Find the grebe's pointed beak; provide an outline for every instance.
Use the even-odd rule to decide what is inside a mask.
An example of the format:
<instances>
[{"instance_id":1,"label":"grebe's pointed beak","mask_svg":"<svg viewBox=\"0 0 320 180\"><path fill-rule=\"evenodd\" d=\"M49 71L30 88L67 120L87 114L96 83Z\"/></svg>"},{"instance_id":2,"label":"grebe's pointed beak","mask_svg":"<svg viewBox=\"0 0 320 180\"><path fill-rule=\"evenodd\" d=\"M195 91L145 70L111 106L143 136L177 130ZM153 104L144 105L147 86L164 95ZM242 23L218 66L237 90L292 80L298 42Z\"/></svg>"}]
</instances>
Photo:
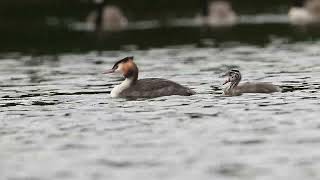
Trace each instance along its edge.
<instances>
[{"instance_id":1,"label":"grebe's pointed beak","mask_svg":"<svg viewBox=\"0 0 320 180\"><path fill-rule=\"evenodd\" d=\"M229 78L222 84L224 85L230 82Z\"/></svg>"},{"instance_id":2,"label":"grebe's pointed beak","mask_svg":"<svg viewBox=\"0 0 320 180\"><path fill-rule=\"evenodd\" d=\"M102 73L105 74L110 74L115 72L115 70L111 69L109 70L108 70Z\"/></svg>"}]
</instances>

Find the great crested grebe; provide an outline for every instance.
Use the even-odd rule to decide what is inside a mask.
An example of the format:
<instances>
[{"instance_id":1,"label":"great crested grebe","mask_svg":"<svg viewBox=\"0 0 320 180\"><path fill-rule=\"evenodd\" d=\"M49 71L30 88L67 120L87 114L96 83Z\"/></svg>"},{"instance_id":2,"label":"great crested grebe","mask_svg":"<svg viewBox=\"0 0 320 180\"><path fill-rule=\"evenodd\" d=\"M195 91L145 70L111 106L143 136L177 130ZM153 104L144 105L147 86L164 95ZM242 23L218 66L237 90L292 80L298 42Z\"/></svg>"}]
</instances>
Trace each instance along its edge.
<instances>
[{"instance_id":1,"label":"great crested grebe","mask_svg":"<svg viewBox=\"0 0 320 180\"><path fill-rule=\"evenodd\" d=\"M212 2L208 3L208 0L204 0L205 2L205 7L202 8L208 8L203 10L203 18L206 24L210 26L231 26L236 24L238 19L238 18L231 5L230 2L229 2L225 0L211 1Z\"/></svg>"},{"instance_id":2,"label":"great crested grebe","mask_svg":"<svg viewBox=\"0 0 320 180\"><path fill-rule=\"evenodd\" d=\"M127 57L117 62L116 62L112 69L104 73L107 74L117 72L121 73L126 79L119 85L115 86L111 92L111 97L137 98L150 98L175 95L188 96L195 94L195 92L188 88L169 80L156 78L152 78L142 79L138 80L138 75L139 71L137 65L133 61L133 57Z\"/></svg>"},{"instance_id":3,"label":"great crested grebe","mask_svg":"<svg viewBox=\"0 0 320 180\"><path fill-rule=\"evenodd\" d=\"M282 90L278 87L272 84L268 83L246 83L239 85L239 84L241 80L241 74L239 70L235 70L235 69L229 71L224 75L229 77L226 80L223 85L230 83L230 85L224 90L224 94L228 96L236 96L240 95L244 93L272 93L281 91Z\"/></svg>"},{"instance_id":4,"label":"great crested grebe","mask_svg":"<svg viewBox=\"0 0 320 180\"><path fill-rule=\"evenodd\" d=\"M293 7L291 7L288 14L290 22L295 25L306 25L310 24L319 23L320 21L320 0L295 0L294 3Z\"/></svg>"},{"instance_id":5,"label":"great crested grebe","mask_svg":"<svg viewBox=\"0 0 320 180\"><path fill-rule=\"evenodd\" d=\"M87 18L87 20L88 24L93 25L97 30L114 31L119 31L125 29L128 25L128 20L121 10L117 6L109 5L104 5L104 1L98 0L96 0L97 5L97 9L96 11L91 13Z\"/></svg>"}]
</instances>

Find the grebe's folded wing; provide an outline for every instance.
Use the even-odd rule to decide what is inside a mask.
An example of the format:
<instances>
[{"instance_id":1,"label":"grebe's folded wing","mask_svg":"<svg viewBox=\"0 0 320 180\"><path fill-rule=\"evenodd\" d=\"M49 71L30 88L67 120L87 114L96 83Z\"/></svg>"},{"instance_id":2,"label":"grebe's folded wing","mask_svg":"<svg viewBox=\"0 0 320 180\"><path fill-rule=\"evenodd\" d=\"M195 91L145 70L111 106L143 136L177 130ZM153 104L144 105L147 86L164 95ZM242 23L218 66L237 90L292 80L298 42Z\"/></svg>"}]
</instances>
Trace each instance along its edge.
<instances>
[{"instance_id":1,"label":"grebe's folded wing","mask_svg":"<svg viewBox=\"0 0 320 180\"><path fill-rule=\"evenodd\" d=\"M145 79L137 80L136 83L125 90L121 93L121 96L126 97L158 97L162 96L179 95L187 96L195 94L195 92L190 89L172 81L164 79L154 78L147 78L149 79Z\"/></svg>"},{"instance_id":2,"label":"grebe's folded wing","mask_svg":"<svg viewBox=\"0 0 320 180\"><path fill-rule=\"evenodd\" d=\"M268 93L279 92L280 90L280 88L270 83L246 83L239 85L237 88L237 90L243 93Z\"/></svg>"}]
</instances>

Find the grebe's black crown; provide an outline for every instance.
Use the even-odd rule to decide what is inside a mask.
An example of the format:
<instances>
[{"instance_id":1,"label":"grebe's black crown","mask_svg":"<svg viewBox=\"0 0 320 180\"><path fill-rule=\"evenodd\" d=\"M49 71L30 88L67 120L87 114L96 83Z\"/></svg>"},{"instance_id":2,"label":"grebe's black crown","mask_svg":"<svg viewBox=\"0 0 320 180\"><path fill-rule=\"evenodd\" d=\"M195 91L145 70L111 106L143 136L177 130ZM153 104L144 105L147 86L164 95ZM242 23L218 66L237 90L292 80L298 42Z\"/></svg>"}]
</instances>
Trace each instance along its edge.
<instances>
[{"instance_id":1,"label":"grebe's black crown","mask_svg":"<svg viewBox=\"0 0 320 180\"><path fill-rule=\"evenodd\" d=\"M232 72L240 73L240 71L236 69L232 69L232 70L229 71Z\"/></svg>"},{"instance_id":2,"label":"grebe's black crown","mask_svg":"<svg viewBox=\"0 0 320 180\"><path fill-rule=\"evenodd\" d=\"M233 76L239 81L242 79L240 71L236 69L231 69L233 70L230 70L228 74L229 76Z\"/></svg>"},{"instance_id":3,"label":"grebe's black crown","mask_svg":"<svg viewBox=\"0 0 320 180\"><path fill-rule=\"evenodd\" d=\"M133 56L129 56L129 57L124 58L115 63L115 64L112 69L115 69L113 70L117 69L119 64L129 62L127 61L132 60L135 58Z\"/></svg>"},{"instance_id":4,"label":"grebe's black crown","mask_svg":"<svg viewBox=\"0 0 320 180\"><path fill-rule=\"evenodd\" d=\"M240 71L236 69L232 69L228 71L228 74L229 76L233 74L240 74Z\"/></svg>"}]
</instances>

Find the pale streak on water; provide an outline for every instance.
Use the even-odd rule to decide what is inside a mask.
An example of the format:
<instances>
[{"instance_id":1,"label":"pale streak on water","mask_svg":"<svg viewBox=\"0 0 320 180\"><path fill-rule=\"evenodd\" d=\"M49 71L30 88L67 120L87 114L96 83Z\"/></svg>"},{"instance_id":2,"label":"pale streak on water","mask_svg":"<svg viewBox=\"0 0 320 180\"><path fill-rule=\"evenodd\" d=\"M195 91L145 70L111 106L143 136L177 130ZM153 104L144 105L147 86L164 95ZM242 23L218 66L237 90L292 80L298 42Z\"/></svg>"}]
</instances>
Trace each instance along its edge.
<instances>
[{"instance_id":1,"label":"pale streak on water","mask_svg":"<svg viewBox=\"0 0 320 180\"><path fill-rule=\"evenodd\" d=\"M2 56L0 67L0 107L0 179L26 179L30 180L63 179L75 179L79 180L94 179L224 179L271 179L320 179L320 100L320 59L319 42L290 44L278 43L274 42L264 48L244 45L219 48L200 48L186 47L125 52L118 51L105 52L99 57L95 52L84 54L66 54L53 57L47 56L37 57L10 55ZM147 100L137 100L111 99L108 93L114 85L119 83L119 77L102 75L103 70L111 67L117 59L134 54L141 71L141 77L158 77L170 79L193 88L199 94L189 97L164 97ZM286 92L269 95L261 94L249 94L237 97L223 97L220 92L223 79L219 76L229 68L239 68L243 74L244 81L260 81L269 82L286 87Z\"/></svg>"}]
</instances>

